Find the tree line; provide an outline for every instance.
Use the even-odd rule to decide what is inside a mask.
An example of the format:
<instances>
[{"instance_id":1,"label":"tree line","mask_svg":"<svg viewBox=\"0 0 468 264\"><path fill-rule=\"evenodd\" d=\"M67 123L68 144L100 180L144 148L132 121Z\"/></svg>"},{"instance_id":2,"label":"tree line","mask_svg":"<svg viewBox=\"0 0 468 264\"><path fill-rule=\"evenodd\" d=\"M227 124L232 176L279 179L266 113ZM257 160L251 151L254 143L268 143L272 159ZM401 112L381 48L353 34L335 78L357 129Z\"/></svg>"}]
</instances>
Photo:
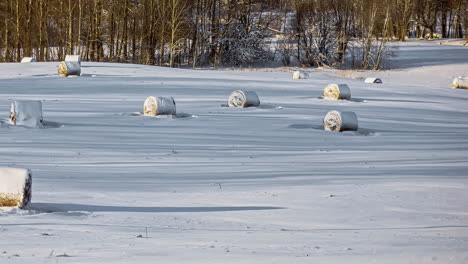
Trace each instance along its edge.
<instances>
[{"instance_id":1,"label":"tree line","mask_svg":"<svg viewBox=\"0 0 468 264\"><path fill-rule=\"evenodd\" d=\"M350 62L355 68L378 69L387 55L388 42L395 39L402 41L409 37L449 37L462 38L468 34L468 5L466 0L2 0L0 4L0 62L20 61L23 56L34 56L40 61L63 60L66 54L80 54L85 61L121 62L157 65L198 67L202 66L241 65L279 60L287 66L295 62L307 66L340 66Z\"/></svg>"}]
</instances>

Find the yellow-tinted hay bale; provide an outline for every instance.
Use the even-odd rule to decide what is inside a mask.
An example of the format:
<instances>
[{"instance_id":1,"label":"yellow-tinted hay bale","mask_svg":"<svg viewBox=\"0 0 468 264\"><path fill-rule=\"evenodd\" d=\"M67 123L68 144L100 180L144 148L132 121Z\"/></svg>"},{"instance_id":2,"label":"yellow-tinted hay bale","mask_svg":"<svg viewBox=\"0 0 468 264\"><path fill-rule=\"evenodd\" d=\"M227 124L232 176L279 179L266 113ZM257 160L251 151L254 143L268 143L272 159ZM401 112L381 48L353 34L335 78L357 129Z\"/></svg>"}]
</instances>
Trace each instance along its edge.
<instances>
[{"instance_id":1,"label":"yellow-tinted hay bale","mask_svg":"<svg viewBox=\"0 0 468 264\"><path fill-rule=\"evenodd\" d=\"M73 61L61 61L58 67L58 75L66 77L74 75L79 76L80 76L81 72L81 66L79 62Z\"/></svg>"},{"instance_id":2,"label":"yellow-tinted hay bale","mask_svg":"<svg viewBox=\"0 0 468 264\"><path fill-rule=\"evenodd\" d=\"M324 88L323 93L323 97L324 99L337 100L341 99L343 100L347 100L351 99L351 92L349 87L345 84L330 84Z\"/></svg>"},{"instance_id":3,"label":"yellow-tinted hay bale","mask_svg":"<svg viewBox=\"0 0 468 264\"><path fill-rule=\"evenodd\" d=\"M294 73L293 71L292 79L309 79L309 73L301 71L295 71Z\"/></svg>"}]
</instances>

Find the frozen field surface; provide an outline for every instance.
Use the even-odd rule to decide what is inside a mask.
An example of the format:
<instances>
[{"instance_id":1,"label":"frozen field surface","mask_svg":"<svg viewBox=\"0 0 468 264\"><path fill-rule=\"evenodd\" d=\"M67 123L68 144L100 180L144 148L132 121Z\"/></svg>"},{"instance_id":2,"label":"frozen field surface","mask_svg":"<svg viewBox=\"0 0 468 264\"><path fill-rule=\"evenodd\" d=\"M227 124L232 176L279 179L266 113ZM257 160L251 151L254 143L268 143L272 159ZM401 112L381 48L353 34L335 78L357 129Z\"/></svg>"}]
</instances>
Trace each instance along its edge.
<instances>
[{"instance_id":1,"label":"frozen field surface","mask_svg":"<svg viewBox=\"0 0 468 264\"><path fill-rule=\"evenodd\" d=\"M408 43L400 46L399 70L367 73L383 79L384 84L365 84L362 80L336 77L314 70L308 80L291 80L291 73L279 72L186 70L139 65L83 62L82 77L67 78L56 76L57 63L0 64L0 120L7 121L11 99L42 100L46 129L32 129L0 123L0 167L30 168L33 172L33 199L29 210L0 209L0 263L214 263L468 263L468 90L450 89L453 76L468 75L468 47ZM360 131L339 133L321 131L321 120L329 110L356 111L359 120ZM149 96L174 96L179 115L170 117L146 117L141 115L144 99ZM261 101L260 107L242 109L225 107L230 92L237 89L256 91ZM330 83L348 83L352 92L352 101L330 101L320 99L323 88Z\"/></svg>"}]
</instances>

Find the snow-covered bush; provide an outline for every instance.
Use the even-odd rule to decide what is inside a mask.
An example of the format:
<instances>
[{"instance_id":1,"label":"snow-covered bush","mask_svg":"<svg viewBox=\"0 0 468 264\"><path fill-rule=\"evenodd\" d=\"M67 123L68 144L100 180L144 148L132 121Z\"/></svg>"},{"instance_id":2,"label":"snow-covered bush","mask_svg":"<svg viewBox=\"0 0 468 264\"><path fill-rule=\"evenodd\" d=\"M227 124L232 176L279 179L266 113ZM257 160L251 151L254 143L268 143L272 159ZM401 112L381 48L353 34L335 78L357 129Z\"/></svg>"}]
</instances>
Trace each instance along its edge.
<instances>
[{"instance_id":1,"label":"snow-covered bush","mask_svg":"<svg viewBox=\"0 0 468 264\"><path fill-rule=\"evenodd\" d=\"M249 30L241 24L235 26L234 30L225 37L219 39L219 43L221 50L221 63L227 65L239 65L272 60L273 56L271 52L265 48L264 40L265 41L263 30L257 27L253 27Z\"/></svg>"}]
</instances>

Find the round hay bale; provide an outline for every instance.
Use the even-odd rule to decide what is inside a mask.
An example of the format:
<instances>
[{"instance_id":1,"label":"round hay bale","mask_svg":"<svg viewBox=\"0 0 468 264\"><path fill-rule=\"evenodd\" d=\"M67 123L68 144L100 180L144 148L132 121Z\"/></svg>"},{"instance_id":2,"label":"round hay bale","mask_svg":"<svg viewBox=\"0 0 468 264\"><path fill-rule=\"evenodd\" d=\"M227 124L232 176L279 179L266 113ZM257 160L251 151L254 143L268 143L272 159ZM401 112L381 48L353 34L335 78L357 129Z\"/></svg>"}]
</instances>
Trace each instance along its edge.
<instances>
[{"instance_id":1,"label":"round hay bale","mask_svg":"<svg viewBox=\"0 0 468 264\"><path fill-rule=\"evenodd\" d=\"M245 91L237 90L233 92L232 92L229 97L228 102L229 107L241 107L243 108L252 106L256 106L260 105L260 101L258 95L253 91Z\"/></svg>"},{"instance_id":2,"label":"round hay bale","mask_svg":"<svg viewBox=\"0 0 468 264\"><path fill-rule=\"evenodd\" d=\"M79 55L66 55L65 60L66 61L78 62L81 66L81 56Z\"/></svg>"},{"instance_id":3,"label":"round hay bale","mask_svg":"<svg viewBox=\"0 0 468 264\"><path fill-rule=\"evenodd\" d=\"M368 77L370 78L366 78L364 82L370 84L377 83L381 84L379 83L382 83L382 80L380 78L376 78Z\"/></svg>"},{"instance_id":4,"label":"round hay bale","mask_svg":"<svg viewBox=\"0 0 468 264\"><path fill-rule=\"evenodd\" d=\"M457 89L457 88L462 89L468 89L468 77L463 77L462 76L454 78L452 85L452 88Z\"/></svg>"},{"instance_id":5,"label":"round hay bale","mask_svg":"<svg viewBox=\"0 0 468 264\"><path fill-rule=\"evenodd\" d=\"M356 131L358 128L358 122L357 115L353 112L352 112L329 111L325 117L323 121L323 125L325 130L338 132L347 131Z\"/></svg>"},{"instance_id":6,"label":"round hay bale","mask_svg":"<svg viewBox=\"0 0 468 264\"><path fill-rule=\"evenodd\" d=\"M42 103L43 102L39 101L19 100L21 101L14 101L11 103L10 114L10 118L9 122L13 125L19 125L34 128L43 128Z\"/></svg>"},{"instance_id":7,"label":"round hay bale","mask_svg":"<svg viewBox=\"0 0 468 264\"><path fill-rule=\"evenodd\" d=\"M58 67L58 75L66 77L74 75L79 76L81 75L81 67L80 63L73 61L61 61Z\"/></svg>"},{"instance_id":8,"label":"round hay bale","mask_svg":"<svg viewBox=\"0 0 468 264\"><path fill-rule=\"evenodd\" d=\"M31 200L32 184L32 175L31 171L26 169L12 168L0 168L0 206L25 208L29 204Z\"/></svg>"},{"instance_id":9,"label":"round hay bale","mask_svg":"<svg viewBox=\"0 0 468 264\"><path fill-rule=\"evenodd\" d=\"M21 63L26 63L37 62L36 58L32 57L24 57L21 61Z\"/></svg>"},{"instance_id":10,"label":"round hay bale","mask_svg":"<svg viewBox=\"0 0 468 264\"><path fill-rule=\"evenodd\" d=\"M145 116L171 115L175 115L176 113L176 104L173 98L174 97L156 97L150 96L148 97L147 97L144 103L144 109L143 111Z\"/></svg>"},{"instance_id":11,"label":"round hay bale","mask_svg":"<svg viewBox=\"0 0 468 264\"><path fill-rule=\"evenodd\" d=\"M295 71L294 73L293 71L292 79L309 79L309 73L301 71Z\"/></svg>"},{"instance_id":12,"label":"round hay bale","mask_svg":"<svg viewBox=\"0 0 468 264\"><path fill-rule=\"evenodd\" d=\"M347 84L329 84L324 88L323 93L323 99L340 100L338 99L346 100L350 100L351 98L351 93L350 89Z\"/></svg>"}]
</instances>

